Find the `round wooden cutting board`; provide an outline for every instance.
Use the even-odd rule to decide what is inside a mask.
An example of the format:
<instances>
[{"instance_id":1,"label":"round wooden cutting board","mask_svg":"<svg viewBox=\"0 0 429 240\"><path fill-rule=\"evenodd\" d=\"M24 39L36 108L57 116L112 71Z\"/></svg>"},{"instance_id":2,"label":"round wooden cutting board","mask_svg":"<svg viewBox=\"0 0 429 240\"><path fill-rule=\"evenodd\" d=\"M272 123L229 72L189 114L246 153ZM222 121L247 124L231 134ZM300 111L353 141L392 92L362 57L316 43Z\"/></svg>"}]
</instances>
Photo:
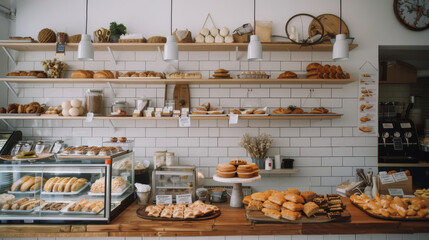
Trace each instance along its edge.
<instances>
[{"instance_id":1,"label":"round wooden cutting board","mask_svg":"<svg viewBox=\"0 0 429 240\"><path fill-rule=\"evenodd\" d=\"M336 35L339 34L340 30L340 18L335 15L331 14L324 14L317 16L317 18L323 25L324 29L324 34L323 39L328 39L335 38ZM314 20L310 23L309 27L308 32L309 30L309 36L312 37L316 35L321 33L320 25ZM342 33L346 35L347 39L349 36L349 30L346 24L341 19L342 27Z\"/></svg>"}]
</instances>

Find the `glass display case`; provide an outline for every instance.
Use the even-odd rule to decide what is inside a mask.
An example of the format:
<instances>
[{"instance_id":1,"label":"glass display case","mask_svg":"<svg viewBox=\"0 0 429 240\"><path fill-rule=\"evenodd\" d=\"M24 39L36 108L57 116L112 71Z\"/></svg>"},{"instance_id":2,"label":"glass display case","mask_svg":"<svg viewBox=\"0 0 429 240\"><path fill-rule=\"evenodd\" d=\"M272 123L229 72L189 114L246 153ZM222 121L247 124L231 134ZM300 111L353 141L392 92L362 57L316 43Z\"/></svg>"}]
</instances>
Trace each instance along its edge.
<instances>
[{"instance_id":1,"label":"glass display case","mask_svg":"<svg viewBox=\"0 0 429 240\"><path fill-rule=\"evenodd\" d=\"M192 194L193 202L197 198L195 197L196 183L196 166L164 166L152 171L152 191L153 200L156 201L156 195L172 195L174 202L177 195L186 194Z\"/></svg>"},{"instance_id":2,"label":"glass display case","mask_svg":"<svg viewBox=\"0 0 429 240\"><path fill-rule=\"evenodd\" d=\"M108 223L134 201L134 157L133 152L123 152L125 153L101 158L70 156L64 160L57 157L44 160L39 160L33 163L26 161L0 161L0 173L2 181L0 183L0 223L56 223L79 222ZM129 167L114 168L125 165Z\"/></svg>"}]
</instances>

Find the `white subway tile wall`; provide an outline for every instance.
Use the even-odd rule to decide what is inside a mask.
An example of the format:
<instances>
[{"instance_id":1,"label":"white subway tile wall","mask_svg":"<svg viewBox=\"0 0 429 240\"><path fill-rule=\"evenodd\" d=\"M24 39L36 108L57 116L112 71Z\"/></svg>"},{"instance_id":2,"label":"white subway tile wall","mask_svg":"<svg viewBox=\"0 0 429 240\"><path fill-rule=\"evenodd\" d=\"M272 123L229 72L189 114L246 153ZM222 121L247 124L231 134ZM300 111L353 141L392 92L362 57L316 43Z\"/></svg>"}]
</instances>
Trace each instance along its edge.
<instances>
[{"instance_id":1,"label":"white subway tile wall","mask_svg":"<svg viewBox=\"0 0 429 240\"><path fill-rule=\"evenodd\" d=\"M265 176L262 181L250 185L256 190L293 187L315 190L321 193L331 193L342 179L354 178L354 169L359 167L377 169L377 138L357 136L357 108L358 86L357 82L344 85L314 84L242 84L228 85L224 84L198 85L190 85L191 104L194 106L208 102L216 106L222 106L226 111L232 108L248 106L275 108L296 105L308 110L314 107L324 106L335 112L344 114L343 119L327 120L240 120L237 125L229 125L227 120L192 120L190 128L180 128L176 120L127 120L113 121L116 132L110 127L109 121L94 121L90 123L80 120L61 120L55 121L21 120L9 121L17 128L23 131L26 138L38 139L45 138L63 138L70 144L99 144L113 136L125 136L135 141L135 153L137 158L152 158L154 151L161 150L174 151L179 163L197 165L207 177L206 185L218 184L209 178L215 173L215 166L232 158L240 157L251 160L244 149L238 145L243 134L257 135L264 133L271 134L275 141L269 152L270 155L278 154L295 159L294 165L299 169L299 173L285 176ZM264 61L260 62L237 61L235 52L184 52L180 51L179 70L185 72L202 72L204 77L208 77L218 68L227 68L234 77L244 71L264 71L274 79L283 71L287 70L303 72L309 62L331 63L331 55L327 53L313 52L264 52ZM127 100L130 113L134 106L134 98L146 96L154 101L153 106L160 107L164 105L165 85L128 84L115 84L116 99L107 84L89 84L55 83L53 84L12 84L19 91L19 98L15 98L12 94L8 94L9 102L27 103L33 101L38 101L55 106L68 99L76 98L83 99L85 88L96 88L104 90L104 111L108 114L112 102L116 100ZM95 61L85 62L76 61L75 52L68 52L64 59L68 64L66 76L70 76L74 69L102 70L109 69L124 72L128 71L163 70L167 71L168 64L161 62L159 54L155 52L114 51L117 65L113 65L107 52L95 52ZM16 52L19 63L16 68L10 63L10 71L21 70L40 70L38 62L46 57L53 57L51 52ZM246 52L238 52L238 57L243 60ZM168 88L168 94L172 94L172 88Z\"/></svg>"}]
</instances>

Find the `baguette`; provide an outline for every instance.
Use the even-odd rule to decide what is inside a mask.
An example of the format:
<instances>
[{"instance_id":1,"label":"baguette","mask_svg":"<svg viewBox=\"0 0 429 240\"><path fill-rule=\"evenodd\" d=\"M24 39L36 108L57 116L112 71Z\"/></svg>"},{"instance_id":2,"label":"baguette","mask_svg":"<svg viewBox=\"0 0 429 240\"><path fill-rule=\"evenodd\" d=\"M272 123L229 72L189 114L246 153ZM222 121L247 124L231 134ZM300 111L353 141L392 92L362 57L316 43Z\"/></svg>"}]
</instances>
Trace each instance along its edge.
<instances>
[{"instance_id":1,"label":"baguette","mask_svg":"<svg viewBox=\"0 0 429 240\"><path fill-rule=\"evenodd\" d=\"M11 187L11 191L17 191L24 182L31 178L31 176L25 176L23 177L14 183L13 183Z\"/></svg>"},{"instance_id":2,"label":"baguette","mask_svg":"<svg viewBox=\"0 0 429 240\"><path fill-rule=\"evenodd\" d=\"M64 192L70 192L71 190L72 185L78 180L76 177L74 177L70 179L67 183L64 189Z\"/></svg>"},{"instance_id":3,"label":"baguette","mask_svg":"<svg viewBox=\"0 0 429 240\"><path fill-rule=\"evenodd\" d=\"M40 177L36 177L35 179L35 183L32 187L31 185L30 191L39 190L41 185L43 186L45 184L46 180L44 177L43 179Z\"/></svg>"},{"instance_id":4,"label":"baguette","mask_svg":"<svg viewBox=\"0 0 429 240\"><path fill-rule=\"evenodd\" d=\"M11 204L4 204L2 208L4 210L9 210L11 206Z\"/></svg>"},{"instance_id":5,"label":"baguette","mask_svg":"<svg viewBox=\"0 0 429 240\"><path fill-rule=\"evenodd\" d=\"M19 206L19 210L26 210L27 206L28 206L37 202L39 201L36 199L31 199L25 202Z\"/></svg>"},{"instance_id":6,"label":"baguette","mask_svg":"<svg viewBox=\"0 0 429 240\"><path fill-rule=\"evenodd\" d=\"M61 178L59 177L56 177L49 179L47 183L45 185L44 190L47 192L52 192L54 187L57 181L58 182Z\"/></svg>"},{"instance_id":7,"label":"baguette","mask_svg":"<svg viewBox=\"0 0 429 240\"><path fill-rule=\"evenodd\" d=\"M79 190L87 184L88 180L84 178L81 178L77 180L71 187L71 191L77 191Z\"/></svg>"},{"instance_id":8,"label":"baguette","mask_svg":"<svg viewBox=\"0 0 429 240\"><path fill-rule=\"evenodd\" d=\"M31 185L32 187L35 183L36 178L35 177L31 177L21 185L20 191L23 192L24 192L31 188Z\"/></svg>"},{"instance_id":9,"label":"baguette","mask_svg":"<svg viewBox=\"0 0 429 240\"><path fill-rule=\"evenodd\" d=\"M59 192L63 192L67 183L71 178L72 177L65 177L60 183L57 190Z\"/></svg>"}]
</instances>

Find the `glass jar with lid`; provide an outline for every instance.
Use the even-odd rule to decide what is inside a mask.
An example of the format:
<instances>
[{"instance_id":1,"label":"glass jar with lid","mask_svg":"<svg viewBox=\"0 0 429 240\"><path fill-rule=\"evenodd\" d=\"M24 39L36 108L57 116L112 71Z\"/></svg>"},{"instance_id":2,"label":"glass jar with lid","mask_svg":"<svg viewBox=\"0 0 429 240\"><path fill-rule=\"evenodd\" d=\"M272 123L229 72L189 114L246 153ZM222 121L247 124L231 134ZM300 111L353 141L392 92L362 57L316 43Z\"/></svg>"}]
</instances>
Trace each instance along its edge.
<instances>
[{"instance_id":1,"label":"glass jar with lid","mask_svg":"<svg viewBox=\"0 0 429 240\"><path fill-rule=\"evenodd\" d=\"M114 115L127 115L127 109L128 105L126 101L116 100L112 105L111 114Z\"/></svg>"},{"instance_id":2,"label":"glass jar with lid","mask_svg":"<svg viewBox=\"0 0 429 240\"><path fill-rule=\"evenodd\" d=\"M90 113L91 112L95 115L102 115L103 113L103 90L97 89L87 89L85 92L85 108L86 112Z\"/></svg>"}]
</instances>

